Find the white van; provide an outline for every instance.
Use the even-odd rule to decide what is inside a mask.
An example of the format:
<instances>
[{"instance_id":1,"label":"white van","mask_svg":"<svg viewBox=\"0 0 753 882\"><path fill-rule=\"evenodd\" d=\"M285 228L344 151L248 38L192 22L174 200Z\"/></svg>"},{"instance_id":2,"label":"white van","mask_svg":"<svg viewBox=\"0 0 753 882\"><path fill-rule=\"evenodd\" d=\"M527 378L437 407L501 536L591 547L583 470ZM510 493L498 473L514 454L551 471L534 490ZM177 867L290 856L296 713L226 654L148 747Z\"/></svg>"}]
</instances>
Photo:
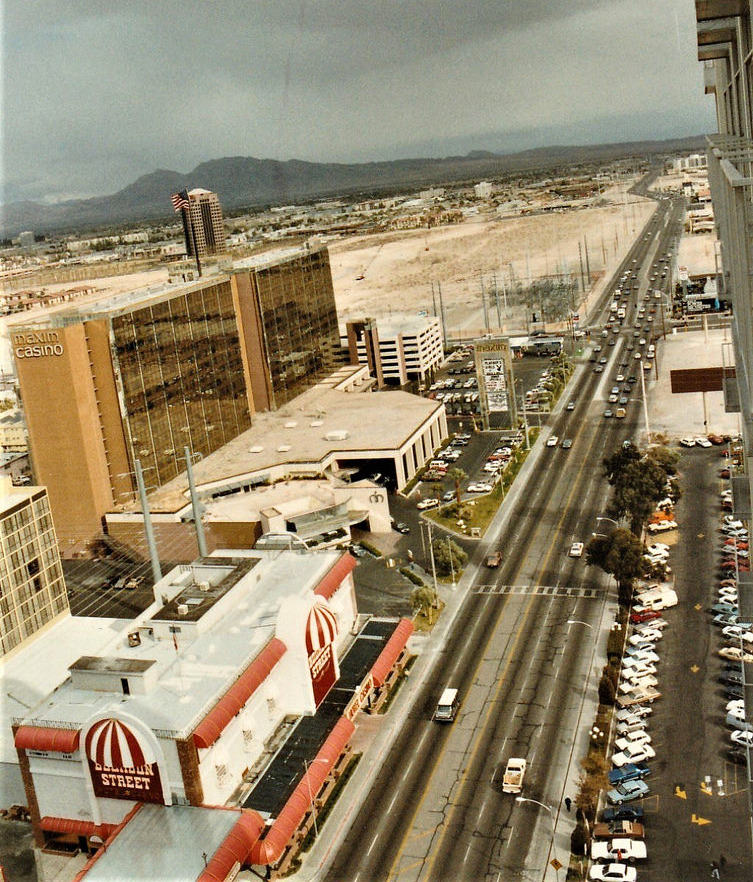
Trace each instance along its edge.
<instances>
[{"instance_id":1,"label":"white van","mask_svg":"<svg viewBox=\"0 0 753 882\"><path fill-rule=\"evenodd\" d=\"M455 718L459 705L457 689L451 688L446 688L443 692L438 702L433 715L433 720L439 722L452 722Z\"/></svg>"},{"instance_id":2,"label":"white van","mask_svg":"<svg viewBox=\"0 0 753 882\"><path fill-rule=\"evenodd\" d=\"M639 597L639 603L633 606L633 612L641 612L649 610L657 611L676 606L678 602L677 594L673 589L667 588L657 588L642 593Z\"/></svg>"}]
</instances>

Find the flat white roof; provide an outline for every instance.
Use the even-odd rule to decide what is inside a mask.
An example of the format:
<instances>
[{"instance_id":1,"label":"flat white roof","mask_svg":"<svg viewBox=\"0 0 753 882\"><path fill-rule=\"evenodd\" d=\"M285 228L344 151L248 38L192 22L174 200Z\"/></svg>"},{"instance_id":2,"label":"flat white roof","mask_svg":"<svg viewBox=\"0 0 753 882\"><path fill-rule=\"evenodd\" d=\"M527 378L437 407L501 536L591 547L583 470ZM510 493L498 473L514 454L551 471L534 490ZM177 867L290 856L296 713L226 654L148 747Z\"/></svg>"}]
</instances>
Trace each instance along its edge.
<instances>
[{"instance_id":1,"label":"flat white roof","mask_svg":"<svg viewBox=\"0 0 753 882\"><path fill-rule=\"evenodd\" d=\"M278 411L254 413L251 427L219 449L196 463L193 470L197 488L245 475L256 474L290 463L309 464L315 469L333 453L351 454L372 453L374 457L394 454L422 424L443 408L443 403L401 391L369 392L344 392L322 383L298 396ZM177 511L187 503L187 477L184 472L148 496L152 513ZM140 510L140 506L135 504L125 510ZM335 437L326 438L329 433L342 433Z\"/></svg>"},{"instance_id":2,"label":"flat white roof","mask_svg":"<svg viewBox=\"0 0 753 882\"><path fill-rule=\"evenodd\" d=\"M236 811L188 806L168 806L144 804L96 861L85 875L86 882L152 882L156 880L169 880L173 882L195 882L205 870L203 851L211 858L219 846L239 819L240 813Z\"/></svg>"},{"instance_id":3,"label":"flat white roof","mask_svg":"<svg viewBox=\"0 0 753 882\"><path fill-rule=\"evenodd\" d=\"M131 623L124 619L86 617L66 615L39 633L26 644L0 663L0 675L3 691L2 710L0 718L0 762L17 763L18 759L14 745L11 727L13 718L21 718L68 678L68 669L81 655L98 655L120 634L125 633Z\"/></svg>"},{"instance_id":4,"label":"flat white roof","mask_svg":"<svg viewBox=\"0 0 753 882\"><path fill-rule=\"evenodd\" d=\"M113 708L126 709L154 730L186 734L192 730L224 692L274 635L280 604L288 596L308 596L341 555L339 551L306 552L292 551L238 551L214 552L194 565L200 568L202 563L224 565L229 558L242 562L243 558L258 560L258 564L231 588L233 603L222 618L202 629L194 627L191 618L184 619L186 625L176 637L177 651L173 639L152 637L142 630L140 646L129 647L123 631L96 653L85 653L79 644L68 658L72 661L85 654L96 654L137 661L155 661L157 683L145 693L96 692L75 688L70 678L31 709L22 711L27 724L80 726L94 714ZM155 596L174 596L180 585L185 585L188 567L177 566L155 588ZM162 618L153 605L129 624L128 631L151 627ZM182 620L177 616L174 623L179 626Z\"/></svg>"},{"instance_id":5,"label":"flat white roof","mask_svg":"<svg viewBox=\"0 0 753 882\"><path fill-rule=\"evenodd\" d=\"M392 337L400 334L410 336L418 336L431 326L439 324L439 319L434 316L423 316L407 314L377 318L377 326L380 336Z\"/></svg>"}]
</instances>

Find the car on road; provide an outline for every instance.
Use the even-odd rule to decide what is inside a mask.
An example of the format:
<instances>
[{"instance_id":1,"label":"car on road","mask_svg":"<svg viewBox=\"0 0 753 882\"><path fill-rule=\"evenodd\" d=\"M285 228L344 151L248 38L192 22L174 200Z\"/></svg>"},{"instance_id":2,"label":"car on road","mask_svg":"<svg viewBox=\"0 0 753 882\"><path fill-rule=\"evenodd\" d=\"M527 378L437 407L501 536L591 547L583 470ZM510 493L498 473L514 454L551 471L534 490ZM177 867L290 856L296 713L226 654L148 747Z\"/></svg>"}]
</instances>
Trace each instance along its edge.
<instances>
[{"instance_id":1,"label":"car on road","mask_svg":"<svg viewBox=\"0 0 753 882\"><path fill-rule=\"evenodd\" d=\"M398 533L405 534L410 534L410 526L403 522L397 522L394 524L394 528Z\"/></svg>"},{"instance_id":2,"label":"car on road","mask_svg":"<svg viewBox=\"0 0 753 882\"><path fill-rule=\"evenodd\" d=\"M435 508L440 505L440 500L436 498L428 498L424 499L417 503L417 509L421 510L425 510Z\"/></svg>"},{"instance_id":3,"label":"car on road","mask_svg":"<svg viewBox=\"0 0 753 882\"><path fill-rule=\"evenodd\" d=\"M568 411L572 411L574 410L576 405L575 401L569 401L566 407L567 412Z\"/></svg>"},{"instance_id":4,"label":"car on road","mask_svg":"<svg viewBox=\"0 0 753 882\"><path fill-rule=\"evenodd\" d=\"M611 409L605 409L603 413L603 417L606 418L610 418L614 415Z\"/></svg>"},{"instance_id":5,"label":"car on road","mask_svg":"<svg viewBox=\"0 0 753 882\"><path fill-rule=\"evenodd\" d=\"M486 557L485 565L490 568L496 568L500 566L501 560L501 552L495 551Z\"/></svg>"},{"instance_id":6,"label":"car on road","mask_svg":"<svg viewBox=\"0 0 753 882\"><path fill-rule=\"evenodd\" d=\"M647 858L647 847L644 841L620 837L607 841L597 841L592 843L591 854L592 860L623 861L630 863Z\"/></svg>"},{"instance_id":7,"label":"car on road","mask_svg":"<svg viewBox=\"0 0 753 882\"><path fill-rule=\"evenodd\" d=\"M574 558L579 558L582 556L584 549L584 543L580 542L575 542L571 544L568 554L569 557Z\"/></svg>"},{"instance_id":8,"label":"car on road","mask_svg":"<svg viewBox=\"0 0 753 882\"><path fill-rule=\"evenodd\" d=\"M556 447L559 441L558 436L553 435L548 438L546 445L548 447Z\"/></svg>"},{"instance_id":9,"label":"car on road","mask_svg":"<svg viewBox=\"0 0 753 882\"><path fill-rule=\"evenodd\" d=\"M636 882L637 878L637 870L633 867L626 864L618 863L610 864L593 864L589 871L589 879L599 882Z\"/></svg>"},{"instance_id":10,"label":"car on road","mask_svg":"<svg viewBox=\"0 0 753 882\"><path fill-rule=\"evenodd\" d=\"M561 443L561 448L567 450L569 450L572 446L572 439L564 439Z\"/></svg>"},{"instance_id":11,"label":"car on road","mask_svg":"<svg viewBox=\"0 0 753 882\"><path fill-rule=\"evenodd\" d=\"M621 768L611 770L608 774L608 778L609 784L615 786L629 780L641 779L647 777L650 773L650 768L644 764L638 765L634 763L628 763Z\"/></svg>"},{"instance_id":12,"label":"car on road","mask_svg":"<svg viewBox=\"0 0 753 882\"><path fill-rule=\"evenodd\" d=\"M446 490L442 495L441 500L444 502L451 502L455 497L455 490Z\"/></svg>"}]
</instances>

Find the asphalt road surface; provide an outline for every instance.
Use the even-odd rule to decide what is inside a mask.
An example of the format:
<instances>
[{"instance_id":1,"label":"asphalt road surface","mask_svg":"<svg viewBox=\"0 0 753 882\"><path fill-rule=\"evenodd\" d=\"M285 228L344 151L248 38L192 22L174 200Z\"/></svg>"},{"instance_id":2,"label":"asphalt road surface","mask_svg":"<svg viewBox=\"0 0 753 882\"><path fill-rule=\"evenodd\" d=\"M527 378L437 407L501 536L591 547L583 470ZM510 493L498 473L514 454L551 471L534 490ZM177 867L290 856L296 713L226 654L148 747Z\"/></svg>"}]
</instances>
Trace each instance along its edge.
<instances>
[{"instance_id":1,"label":"asphalt road surface","mask_svg":"<svg viewBox=\"0 0 753 882\"><path fill-rule=\"evenodd\" d=\"M607 598L603 578L566 554L571 541L588 539L605 507L607 492L601 474L601 459L634 433L641 413L637 383L631 392L625 421L604 418L605 399L621 365L636 363L629 352L637 304L646 298L651 260L667 249L676 233L680 206L665 199L651 225L617 273L632 271L630 308L615 345L604 350L608 361L602 374L582 368L573 393L576 409L553 416L549 431L573 439L573 449L547 448L498 544L505 558L498 571L480 570L460 610L452 633L440 652L380 772L373 789L336 856L327 878L341 882L371 882L375 880L486 880L541 879L551 854L552 818L549 810L500 792L500 773L510 756L524 756L529 762L523 795L549 806L558 805L579 722L585 682L594 656L590 630L567 620L597 625ZM445 686L457 687L463 702L456 723L445 727L430 721L437 700ZM653 879L688 879L665 865ZM487 548L478 547L470 565L478 567ZM614 284L605 291L602 307L611 300Z\"/></svg>"}]
</instances>

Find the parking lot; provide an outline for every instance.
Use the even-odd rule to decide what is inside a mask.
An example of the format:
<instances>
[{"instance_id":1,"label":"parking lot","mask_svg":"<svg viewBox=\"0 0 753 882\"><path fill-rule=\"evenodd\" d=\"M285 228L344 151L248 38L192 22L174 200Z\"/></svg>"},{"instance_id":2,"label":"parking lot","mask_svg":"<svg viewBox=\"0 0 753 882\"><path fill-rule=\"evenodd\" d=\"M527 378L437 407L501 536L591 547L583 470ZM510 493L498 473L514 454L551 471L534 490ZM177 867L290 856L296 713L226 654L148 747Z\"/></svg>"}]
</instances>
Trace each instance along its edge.
<instances>
[{"instance_id":1,"label":"parking lot","mask_svg":"<svg viewBox=\"0 0 753 882\"><path fill-rule=\"evenodd\" d=\"M680 540L671 550L669 559L680 603L661 615L667 624L656 641L656 688L662 696L651 704L646 730L650 733L650 748L656 755L644 757L650 771L644 782L650 791L645 799L627 803L643 808L648 859L637 864L639 882L688 881L711 879L712 862L717 863L721 880L749 880L751 845L744 767L731 759L732 729L724 722L730 694L719 679L726 674L726 662L717 653L726 642L708 610L717 599L722 542L720 492L725 482L718 476L724 461L718 447L704 449L696 447L684 451L679 465L684 494L676 509Z\"/></svg>"}]
</instances>

